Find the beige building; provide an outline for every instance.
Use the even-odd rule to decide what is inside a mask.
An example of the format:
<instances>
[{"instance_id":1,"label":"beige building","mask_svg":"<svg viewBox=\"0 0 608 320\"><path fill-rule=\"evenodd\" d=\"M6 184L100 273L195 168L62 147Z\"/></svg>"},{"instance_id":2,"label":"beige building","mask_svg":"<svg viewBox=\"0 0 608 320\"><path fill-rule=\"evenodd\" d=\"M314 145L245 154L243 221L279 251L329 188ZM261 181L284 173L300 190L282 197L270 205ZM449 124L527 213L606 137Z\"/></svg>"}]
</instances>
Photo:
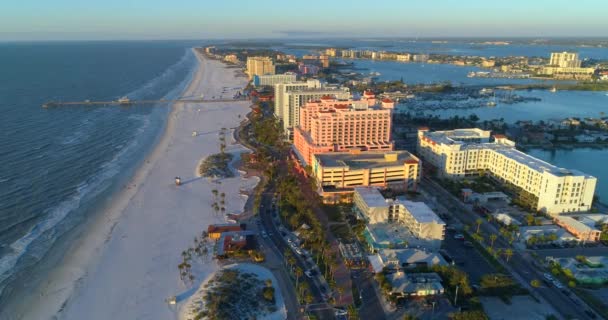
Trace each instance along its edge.
<instances>
[{"instance_id":1,"label":"beige building","mask_svg":"<svg viewBox=\"0 0 608 320\"><path fill-rule=\"evenodd\" d=\"M595 68L582 68L581 66L582 62L577 53L567 52L553 52L551 55L549 64L539 70L541 75L549 75L555 78L562 79L570 79L587 80L592 78L592 76L595 72Z\"/></svg>"},{"instance_id":2,"label":"beige building","mask_svg":"<svg viewBox=\"0 0 608 320\"><path fill-rule=\"evenodd\" d=\"M254 75L265 75L269 74L271 75L275 74L275 67L273 62L270 57L247 57L247 73L251 81Z\"/></svg>"},{"instance_id":3,"label":"beige building","mask_svg":"<svg viewBox=\"0 0 608 320\"><path fill-rule=\"evenodd\" d=\"M396 60L402 62L409 62L411 57L411 55L406 53L407 54L397 54L396 56Z\"/></svg>"},{"instance_id":4,"label":"beige building","mask_svg":"<svg viewBox=\"0 0 608 320\"><path fill-rule=\"evenodd\" d=\"M354 152L337 152L314 155L311 166L313 174L320 192L326 202L338 202L340 197L352 195L353 188L360 186L374 186L389 187L399 190L416 190L420 177L420 160L406 151L374 152Z\"/></svg>"},{"instance_id":5,"label":"beige building","mask_svg":"<svg viewBox=\"0 0 608 320\"><path fill-rule=\"evenodd\" d=\"M551 214L570 212L586 211L591 208L597 179L579 171L560 168L521 152L515 148L515 143L500 135L494 135L494 141L490 143L490 131L485 131L477 128L430 132L425 128L421 128L418 132L417 152L427 163L435 168L441 177L458 178L488 173L499 181L517 188L522 196L535 206L536 210Z\"/></svg>"},{"instance_id":6,"label":"beige building","mask_svg":"<svg viewBox=\"0 0 608 320\"><path fill-rule=\"evenodd\" d=\"M552 52L551 55L549 65L558 67L567 68L581 68L581 61L579 58L578 53L566 52Z\"/></svg>"}]
</instances>

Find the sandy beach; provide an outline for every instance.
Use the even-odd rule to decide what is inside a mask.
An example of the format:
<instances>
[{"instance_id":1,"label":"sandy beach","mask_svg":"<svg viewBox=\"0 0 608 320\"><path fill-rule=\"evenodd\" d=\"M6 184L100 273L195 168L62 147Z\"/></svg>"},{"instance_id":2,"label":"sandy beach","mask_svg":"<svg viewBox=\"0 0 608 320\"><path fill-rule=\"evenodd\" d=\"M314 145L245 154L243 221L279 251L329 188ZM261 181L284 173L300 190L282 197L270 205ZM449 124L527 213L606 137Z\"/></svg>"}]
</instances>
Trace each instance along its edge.
<instances>
[{"instance_id":1,"label":"sandy beach","mask_svg":"<svg viewBox=\"0 0 608 320\"><path fill-rule=\"evenodd\" d=\"M164 134L157 145L138 170L129 184L114 198L110 207L106 208L55 270L51 271L47 280L14 310L14 319L174 319L178 316L175 307L170 307L164 300L171 296L182 295L192 288L180 280L177 266L181 261L181 252L192 245L194 237L201 234L209 224L225 222L225 218L214 213L211 207L213 201L212 188L226 193L226 213L242 212L247 198L239 194L240 189L252 189L258 182L257 178L244 178L238 175L218 182L198 177L196 173L198 163L207 156L220 151L219 132L222 128L236 128L248 111L249 101L197 104L175 104L169 117ZM226 68L224 64L197 55L200 64L182 97L231 97L233 93L243 88L247 81L244 77L235 77L235 69ZM196 271L194 287L220 267L211 259ZM246 149L233 141L231 133L227 138L226 151L237 156ZM183 185L178 187L173 183L176 176L182 177ZM199 135L193 136L195 130Z\"/></svg>"}]
</instances>

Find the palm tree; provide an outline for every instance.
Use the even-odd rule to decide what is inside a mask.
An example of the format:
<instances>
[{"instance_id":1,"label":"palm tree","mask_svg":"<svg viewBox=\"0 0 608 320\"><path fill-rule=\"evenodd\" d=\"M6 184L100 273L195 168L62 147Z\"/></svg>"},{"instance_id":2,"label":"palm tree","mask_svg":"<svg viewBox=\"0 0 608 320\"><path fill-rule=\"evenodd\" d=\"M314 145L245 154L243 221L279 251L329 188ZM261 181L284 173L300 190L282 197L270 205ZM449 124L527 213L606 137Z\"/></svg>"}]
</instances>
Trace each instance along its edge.
<instances>
[{"instance_id":1,"label":"palm tree","mask_svg":"<svg viewBox=\"0 0 608 320\"><path fill-rule=\"evenodd\" d=\"M513 250L511 248L507 248L504 253L506 258L506 261L509 262L509 260L513 255Z\"/></svg>"},{"instance_id":2,"label":"palm tree","mask_svg":"<svg viewBox=\"0 0 608 320\"><path fill-rule=\"evenodd\" d=\"M298 265L295 270L296 282L296 290L298 290L299 285L299 281L300 277L303 275L303 271Z\"/></svg>"},{"instance_id":3,"label":"palm tree","mask_svg":"<svg viewBox=\"0 0 608 320\"><path fill-rule=\"evenodd\" d=\"M344 289L343 287L339 287L336 289L339 295L339 301L341 301L342 297L343 292L344 294Z\"/></svg>"},{"instance_id":4,"label":"palm tree","mask_svg":"<svg viewBox=\"0 0 608 320\"><path fill-rule=\"evenodd\" d=\"M480 233L479 232L480 227L483 222L483 219L479 218L474 222L478 225L477 226L476 233Z\"/></svg>"},{"instance_id":5,"label":"palm tree","mask_svg":"<svg viewBox=\"0 0 608 320\"><path fill-rule=\"evenodd\" d=\"M493 234L490 235L491 247L492 249L493 247L494 242L497 238L497 235L493 233Z\"/></svg>"},{"instance_id":6,"label":"palm tree","mask_svg":"<svg viewBox=\"0 0 608 320\"><path fill-rule=\"evenodd\" d=\"M219 196L218 195L218 190L217 189L213 189L212 192L212 193L214 196L215 197Z\"/></svg>"}]
</instances>

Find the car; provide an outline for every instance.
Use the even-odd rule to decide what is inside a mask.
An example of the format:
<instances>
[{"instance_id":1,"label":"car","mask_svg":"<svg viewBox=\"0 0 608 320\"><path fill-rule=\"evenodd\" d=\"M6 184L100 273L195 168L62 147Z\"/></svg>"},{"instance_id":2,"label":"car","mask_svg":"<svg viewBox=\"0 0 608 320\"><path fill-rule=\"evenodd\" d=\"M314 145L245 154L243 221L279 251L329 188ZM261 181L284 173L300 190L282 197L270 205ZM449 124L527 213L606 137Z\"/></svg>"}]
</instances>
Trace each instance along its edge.
<instances>
[{"instance_id":1,"label":"car","mask_svg":"<svg viewBox=\"0 0 608 320\"><path fill-rule=\"evenodd\" d=\"M304 273L308 278L312 278L313 275L312 274L310 270L306 270Z\"/></svg>"},{"instance_id":2,"label":"car","mask_svg":"<svg viewBox=\"0 0 608 320\"><path fill-rule=\"evenodd\" d=\"M464 237L464 235L460 234L456 234L455 236L454 234L454 239L458 240L462 240L466 239Z\"/></svg>"},{"instance_id":3,"label":"car","mask_svg":"<svg viewBox=\"0 0 608 320\"><path fill-rule=\"evenodd\" d=\"M552 281L555 279L551 276L552 275L548 273L544 273L543 276L546 279L550 281Z\"/></svg>"},{"instance_id":4,"label":"car","mask_svg":"<svg viewBox=\"0 0 608 320\"><path fill-rule=\"evenodd\" d=\"M261 234L261 235L263 238L267 238L268 235L267 235L266 231L262 231Z\"/></svg>"},{"instance_id":5,"label":"car","mask_svg":"<svg viewBox=\"0 0 608 320\"><path fill-rule=\"evenodd\" d=\"M302 255L302 251L298 248L295 248L294 250L297 254Z\"/></svg>"},{"instance_id":6,"label":"car","mask_svg":"<svg viewBox=\"0 0 608 320\"><path fill-rule=\"evenodd\" d=\"M463 245L466 247L470 247L469 248L473 247L473 246L472 242L468 241L464 241Z\"/></svg>"},{"instance_id":7,"label":"car","mask_svg":"<svg viewBox=\"0 0 608 320\"><path fill-rule=\"evenodd\" d=\"M563 289L564 287L559 281L555 280L554 279L553 283L555 286L556 287L559 289Z\"/></svg>"}]
</instances>

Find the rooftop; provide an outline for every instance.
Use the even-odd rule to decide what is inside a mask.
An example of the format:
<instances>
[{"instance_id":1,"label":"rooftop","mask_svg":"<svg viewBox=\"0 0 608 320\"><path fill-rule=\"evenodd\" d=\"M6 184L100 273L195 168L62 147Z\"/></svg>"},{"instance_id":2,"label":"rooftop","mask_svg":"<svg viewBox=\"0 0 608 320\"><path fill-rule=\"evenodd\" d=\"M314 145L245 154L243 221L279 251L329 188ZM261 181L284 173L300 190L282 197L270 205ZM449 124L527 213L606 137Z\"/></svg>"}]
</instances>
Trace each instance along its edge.
<instances>
[{"instance_id":1,"label":"rooftop","mask_svg":"<svg viewBox=\"0 0 608 320\"><path fill-rule=\"evenodd\" d=\"M359 194L368 207L372 208L375 207L388 207L389 204L380 192L377 187L355 187L354 191Z\"/></svg>"},{"instance_id":2,"label":"rooftop","mask_svg":"<svg viewBox=\"0 0 608 320\"><path fill-rule=\"evenodd\" d=\"M590 176L577 170L571 170L555 166L518 150L513 145L500 142L487 142L491 132L475 128L469 129L459 129L448 131L444 131L424 132L424 136L430 139L436 143L448 145L458 145L463 150L484 150L489 149L517 162L525 165L540 173L547 172L557 176L583 176L590 177ZM504 135L497 134L493 136L498 139L507 139ZM465 140L474 140L479 138L481 142L468 142Z\"/></svg>"},{"instance_id":3,"label":"rooftop","mask_svg":"<svg viewBox=\"0 0 608 320\"><path fill-rule=\"evenodd\" d=\"M399 203L405 206L405 207L411 214L419 223L430 223L434 222L438 224L445 224L445 222L434 213L434 211L423 202L416 202L405 200L400 200Z\"/></svg>"},{"instance_id":4,"label":"rooftop","mask_svg":"<svg viewBox=\"0 0 608 320\"><path fill-rule=\"evenodd\" d=\"M378 152L364 152L358 153L340 152L317 154L314 156L321 165L325 167L342 167L356 169L367 169L382 168L388 166L401 166L408 161L414 160L418 163L418 159L407 151L399 150L400 151Z\"/></svg>"},{"instance_id":5,"label":"rooftop","mask_svg":"<svg viewBox=\"0 0 608 320\"><path fill-rule=\"evenodd\" d=\"M594 227L591 227L569 216L556 216L555 219L568 226L580 233L586 233L599 230Z\"/></svg>"}]
</instances>

